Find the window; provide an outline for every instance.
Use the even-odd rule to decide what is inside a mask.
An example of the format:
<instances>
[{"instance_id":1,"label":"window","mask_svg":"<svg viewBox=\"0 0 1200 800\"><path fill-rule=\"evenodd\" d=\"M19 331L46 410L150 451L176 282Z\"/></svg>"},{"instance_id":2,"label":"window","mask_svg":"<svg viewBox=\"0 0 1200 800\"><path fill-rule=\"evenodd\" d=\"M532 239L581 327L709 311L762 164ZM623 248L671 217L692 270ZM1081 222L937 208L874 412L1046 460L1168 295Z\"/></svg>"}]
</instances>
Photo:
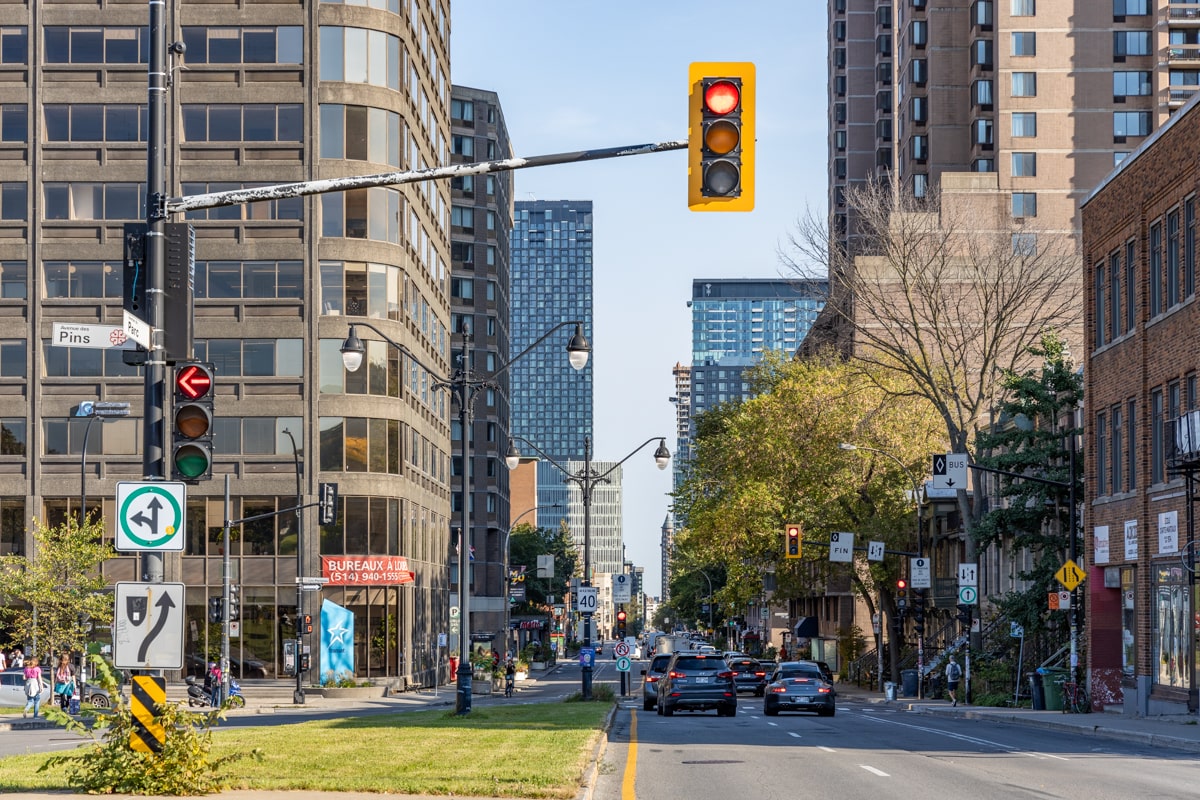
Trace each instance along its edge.
<instances>
[{"instance_id":1,"label":"window","mask_svg":"<svg viewBox=\"0 0 1200 800\"><path fill-rule=\"evenodd\" d=\"M1196 197L1189 197L1184 203L1184 240L1183 273L1184 297L1192 297L1195 292L1196 262Z\"/></svg>"},{"instance_id":2,"label":"window","mask_svg":"<svg viewBox=\"0 0 1200 800\"><path fill-rule=\"evenodd\" d=\"M974 41L971 46L971 54L972 64L983 69L992 69L994 61L993 54L993 42L989 39L980 39Z\"/></svg>"},{"instance_id":3,"label":"window","mask_svg":"<svg viewBox=\"0 0 1200 800\"><path fill-rule=\"evenodd\" d=\"M1112 34L1114 38L1113 53L1114 57L1150 55L1150 31L1117 31Z\"/></svg>"},{"instance_id":4,"label":"window","mask_svg":"<svg viewBox=\"0 0 1200 800\"><path fill-rule=\"evenodd\" d=\"M216 364L219 375L233 377L298 377L302 375L302 339L211 339L195 341L195 357L199 360Z\"/></svg>"},{"instance_id":5,"label":"window","mask_svg":"<svg viewBox=\"0 0 1200 800\"><path fill-rule=\"evenodd\" d=\"M302 107L298 104L250 104L246 105L226 104L183 104L182 109L184 140L189 143L206 142L300 142L303 134ZM122 117L120 131L123 141L129 141L128 131L137 131L136 108L128 107Z\"/></svg>"},{"instance_id":6,"label":"window","mask_svg":"<svg viewBox=\"0 0 1200 800\"><path fill-rule=\"evenodd\" d=\"M995 172L995 161L991 158L977 158L972 163L972 172Z\"/></svg>"},{"instance_id":7,"label":"window","mask_svg":"<svg viewBox=\"0 0 1200 800\"><path fill-rule=\"evenodd\" d=\"M27 220L28 213L27 186L26 182L0 182L0 221L22 221Z\"/></svg>"},{"instance_id":8,"label":"window","mask_svg":"<svg viewBox=\"0 0 1200 800\"><path fill-rule=\"evenodd\" d=\"M465 299L473 299L473 289L474 283L473 278L452 278L451 283L451 296L456 298Z\"/></svg>"},{"instance_id":9,"label":"window","mask_svg":"<svg viewBox=\"0 0 1200 800\"><path fill-rule=\"evenodd\" d=\"M47 299L66 298L89 298L120 297L123 278L122 267L120 263L94 261L57 261L45 260L43 264L43 281L44 295Z\"/></svg>"},{"instance_id":10,"label":"window","mask_svg":"<svg viewBox=\"0 0 1200 800\"><path fill-rule=\"evenodd\" d=\"M1012 251L1013 255L1024 257L1033 257L1037 255L1037 234L1033 233L1022 233L1012 233Z\"/></svg>"},{"instance_id":11,"label":"window","mask_svg":"<svg viewBox=\"0 0 1200 800\"><path fill-rule=\"evenodd\" d=\"M928 23L924 20L912 20L910 31L911 42L914 47L919 48L924 48L928 43Z\"/></svg>"},{"instance_id":12,"label":"window","mask_svg":"<svg viewBox=\"0 0 1200 800\"><path fill-rule=\"evenodd\" d=\"M994 130L993 121L988 119L975 120L972 125L973 135L973 143L987 149L991 149L994 141Z\"/></svg>"},{"instance_id":13,"label":"window","mask_svg":"<svg viewBox=\"0 0 1200 800\"><path fill-rule=\"evenodd\" d=\"M928 111L928 98L919 96L910 98L911 108L911 115L913 123L922 124L927 121Z\"/></svg>"},{"instance_id":14,"label":"window","mask_svg":"<svg viewBox=\"0 0 1200 800\"><path fill-rule=\"evenodd\" d=\"M0 106L0 142L17 142L22 143L28 141L28 113L27 106L20 104L6 104Z\"/></svg>"},{"instance_id":15,"label":"window","mask_svg":"<svg viewBox=\"0 0 1200 800\"><path fill-rule=\"evenodd\" d=\"M1108 433L1107 426L1107 412L1101 411L1096 414L1096 444L1097 450L1096 457L1097 461L1096 478L1097 495L1102 496L1108 494L1108 480L1107 469L1108 465L1107 442Z\"/></svg>"},{"instance_id":16,"label":"window","mask_svg":"<svg viewBox=\"0 0 1200 800\"><path fill-rule=\"evenodd\" d=\"M1010 13L1012 17L1023 16L1035 16L1035 0L1011 0L1011 9Z\"/></svg>"},{"instance_id":17,"label":"window","mask_svg":"<svg viewBox=\"0 0 1200 800\"><path fill-rule=\"evenodd\" d=\"M972 95L974 104L984 109L990 109L993 105L993 83L991 79L980 79L973 82L972 87Z\"/></svg>"},{"instance_id":18,"label":"window","mask_svg":"<svg viewBox=\"0 0 1200 800\"><path fill-rule=\"evenodd\" d=\"M913 59L910 63L910 74L911 82L915 85L921 86L926 85L928 78L928 64L926 59Z\"/></svg>"},{"instance_id":19,"label":"window","mask_svg":"<svg viewBox=\"0 0 1200 800\"><path fill-rule=\"evenodd\" d=\"M1112 112L1112 136L1120 138L1135 136L1148 136L1150 132L1150 112Z\"/></svg>"},{"instance_id":20,"label":"window","mask_svg":"<svg viewBox=\"0 0 1200 800\"><path fill-rule=\"evenodd\" d=\"M837 20L834 24L834 39L838 42L845 42L846 38L846 22L843 20Z\"/></svg>"},{"instance_id":21,"label":"window","mask_svg":"<svg viewBox=\"0 0 1200 800\"><path fill-rule=\"evenodd\" d=\"M913 196L917 198L924 198L928 190L928 175L919 173L915 173L912 181L913 189Z\"/></svg>"},{"instance_id":22,"label":"window","mask_svg":"<svg viewBox=\"0 0 1200 800\"><path fill-rule=\"evenodd\" d=\"M400 141L402 137L403 124L398 113L383 109L351 105L321 104L319 115L320 137L320 157L325 158L371 161L401 168Z\"/></svg>"},{"instance_id":23,"label":"window","mask_svg":"<svg viewBox=\"0 0 1200 800\"><path fill-rule=\"evenodd\" d=\"M1164 479L1165 473L1165 462L1164 435L1165 431L1164 408L1164 396L1161 388L1156 388L1151 393L1150 403L1151 409L1151 484L1161 483Z\"/></svg>"},{"instance_id":24,"label":"window","mask_svg":"<svg viewBox=\"0 0 1200 800\"><path fill-rule=\"evenodd\" d=\"M1014 112L1012 115L1012 128L1011 135L1014 137L1035 137L1037 134L1037 116L1035 112Z\"/></svg>"},{"instance_id":25,"label":"window","mask_svg":"<svg viewBox=\"0 0 1200 800\"><path fill-rule=\"evenodd\" d=\"M1126 316L1125 331L1132 331L1135 326L1136 307L1135 303L1136 279L1135 242L1131 240L1126 243L1125 254L1125 283L1126 297L1125 306Z\"/></svg>"},{"instance_id":26,"label":"window","mask_svg":"<svg viewBox=\"0 0 1200 800\"><path fill-rule=\"evenodd\" d=\"M27 28L23 26L10 26L8 27L0 27L0 63L7 64L28 64L28 37Z\"/></svg>"},{"instance_id":27,"label":"window","mask_svg":"<svg viewBox=\"0 0 1200 800\"><path fill-rule=\"evenodd\" d=\"M456 134L451 137L451 152L456 155L461 155L465 157L474 157L474 140L473 136Z\"/></svg>"},{"instance_id":28,"label":"window","mask_svg":"<svg viewBox=\"0 0 1200 800\"><path fill-rule=\"evenodd\" d=\"M1151 94L1151 73L1147 71L1114 71L1113 92L1113 97L1138 96L1147 96Z\"/></svg>"},{"instance_id":29,"label":"window","mask_svg":"<svg viewBox=\"0 0 1200 800\"><path fill-rule=\"evenodd\" d=\"M149 51L149 28L123 27L45 26L44 31L44 54L47 63L80 64L147 64Z\"/></svg>"},{"instance_id":30,"label":"window","mask_svg":"<svg viewBox=\"0 0 1200 800\"><path fill-rule=\"evenodd\" d=\"M835 148L838 152L842 152L846 150L847 142L847 132L844 130L836 130L834 136L835 144Z\"/></svg>"},{"instance_id":31,"label":"window","mask_svg":"<svg viewBox=\"0 0 1200 800\"><path fill-rule=\"evenodd\" d=\"M844 97L846 95L847 83L847 77L843 74L835 75L834 84L835 94L840 97Z\"/></svg>"},{"instance_id":32,"label":"window","mask_svg":"<svg viewBox=\"0 0 1200 800\"><path fill-rule=\"evenodd\" d=\"M1031 177L1036 176L1036 153L1028 152L1015 152L1011 154L1012 158L1012 173L1013 177Z\"/></svg>"},{"instance_id":33,"label":"window","mask_svg":"<svg viewBox=\"0 0 1200 800\"><path fill-rule=\"evenodd\" d=\"M890 56L892 52L892 38L891 34L881 34L876 37L876 51L878 55L886 56Z\"/></svg>"},{"instance_id":34,"label":"window","mask_svg":"<svg viewBox=\"0 0 1200 800\"><path fill-rule=\"evenodd\" d=\"M1114 8L1113 11L1114 17L1149 15L1149 0L1114 0L1113 4Z\"/></svg>"},{"instance_id":35,"label":"window","mask_svg":"<svg viewBox=\"0 0 1200 800\"><path fill-rule=\"evenodd\" d=\"M1131 491L1137 489L1137 464L1138 452L1136 448L1137 431L1136 426L1136 401L1130 398L1126 404L1126 416L1125 425L1127 433L1127 444L1125 450L1127 457L1127 489Z\"/></svg>"},{"instance_id":36,"label":"window","mask_svg":"<svg viewBox=\"0 0 1200 800\"><path fill-rule=\"evenodd\" d=\"M1012 217L1018 218L1037 217L1037 198L1036 193L1028 192L1014 192L1012 195Z\"/></svg>"},{"instance_id":37,"label":"window","mask_svg":"<svg viewBox=\"0 0 1200 800\"><path fill-rule=\"evenodd\" d=\"M1016 56L1032 56L1036 55L1036 33L1032 32L1013 32L1011 35L1011 55Z\"/></svg>"},{"instance_id":38,"label":"window","mask_svg":"<svg viewBox=\"0 0 1200 800\"><path fill-rule=\"evenodd\" d=\"M1109 257L1109 279L1110 283L1109 294L1110 311L1109 315L1111 328L1109 340L1114 340L1125 333L1124 327L1125 319L1122 306L1124 299L1122 282L1123 276L1121 268L1119 251L1114 251Z\"/></svg>"},{"instance_id":39,"label":"window","mask_svg":"<svg viewBox=\"0 0 1200 800\"><path fill-rule=\"evenodd\" d=\"M470 207L456 206L452 206L451 211L451 222L452 226L462 227L467 230L474 230L473 213L474 209Z\"/></svg>"},{"instance_id":40,"label":"window","mask_svg":"<svg viewBox=\"0 0 1200 800\"><path fill-rule=\"evenodd\" d=\"M262 27L256 26L238 27L223 27L183 26L183 41L186 46L186 63L190 65L197 64L237 64L242 63L303 64L303 28L298 26Z\"/></svg>"},{"instance_id":41,"label":"window","mask_svg":"<svg viewBox=\"0 0 1200 800\"><path fill-rule=\"evenodd\" d=\"M972 4L971 21L973 25L984 30L991 30L994 22L994 8L992 0L977 0Z\"/></svg>"},{"instance_id":42,"label":"window","mask_svg":"<svg viewBox=\"0 0 1200 800\"><path fill-rule=\"evenodd\" d=\"M1014 72L1012 75L1012 85L1011 94L1015 97L1035 97L1037 94L1037 74L1034 72Z\"/></svg>"},{"instance_id":43,"label":"window","mask_svg":"<svg viewBox=\"0 0 1200 800\"><path fill-rule=\"evenodd\" d=\"M321 236L366 239L389 242L395 244L400 244L400 218L401 196L397 190L380 187L321 195Z\"/></svg>"},{"instance_id":44,"label":"window","mask_svg":"<svg viewBox=\"0 0 1200 800\"><path fill-rule=\"evenodd\" d=\"M911 143L911 156L914 161L920 163L926 162L928 158L928 136L924 135L912 136Z\"/></svg>"},{"instance_id":45,"label":"window","mask_svg":"<svg viewBox=\"0 0 1200 800\"><path fill-rule=\"evenodd\" d=\"M22 418L0 418L0 455L26 456L26 421Z\"/></svg>"},{"instance_id":46,"label":"window","mask_svg":"<svg viewBox=\"0 0 1200 800\"><path fill-rule=\"evenodd\" d=\"M1096 320L1095 327L1095 344L1097 348L1104 346L1108 341L1108 326L1106 318L1107 306L1106 293L1108 289L1105 262L1101 261L1095 265L1094 284L1095 297L1094 302Z\"/></svg>"},{"instance_id":47,"label":"window","mask_svg":"<svg viewBox=\"0 0 1200 800\"><path fill-rule=\"evenodd\" d=\"M473 112L474 106L473 102L459 99L451 99L451 119L468 122L472 122L474 118Z\"/></svg>"},{"instance_id":48,"label":"window","mask_svg":"<svg viewBox=\"0 0 1200 800\"><path fill-rule=\"evenodd\" d=\"M1180 210L1177 208L1170 211L1167 216L1166 257L1166 308L1175 307L1181 300L1180 295Z\"/></svg>"},{"instance_id":49,"label":"window","mask_svg":"<svg viewBox=\"0 0 1200 800\"><path fill-rule=\"evenodd\" d=\"M1158 221L1151 225L1149 236L1149 260L1147 277L1149 288L1149 312L1151 317L1158 315L1164 310L1162 306L1163 292L1162 255L1162 222Z\"/></svg>"},{"instance_id":50,"label":"window","mask_svg":"<svg viewBox=\"0 0 1200 800\"><path fill-rule=\"evenodd\" d=\"M27 282L28 278L27 261L0 261L0 298L23 299L27 298Z\"/></svg>"}]
</instances>

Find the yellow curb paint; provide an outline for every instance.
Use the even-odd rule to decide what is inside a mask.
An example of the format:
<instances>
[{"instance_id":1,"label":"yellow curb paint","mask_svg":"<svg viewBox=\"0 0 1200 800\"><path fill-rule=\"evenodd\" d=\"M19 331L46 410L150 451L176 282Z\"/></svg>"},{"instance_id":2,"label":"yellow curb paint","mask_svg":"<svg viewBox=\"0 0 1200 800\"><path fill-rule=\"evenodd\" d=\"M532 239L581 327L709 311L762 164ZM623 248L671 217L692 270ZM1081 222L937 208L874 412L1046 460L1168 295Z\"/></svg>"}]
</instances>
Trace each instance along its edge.
<instances>
[{"instance_id":1,"label":"yellow curb paint","mask_svg":"<svg viewBox=\"0 0 1200 800\"><path fill-rule=\"evenodd\" d=\"M622 783L622 800L636 800L635 786L636 774L637 746L637 711L631 709L631 721L626 765Z\"/></svg>"}]
</instances>

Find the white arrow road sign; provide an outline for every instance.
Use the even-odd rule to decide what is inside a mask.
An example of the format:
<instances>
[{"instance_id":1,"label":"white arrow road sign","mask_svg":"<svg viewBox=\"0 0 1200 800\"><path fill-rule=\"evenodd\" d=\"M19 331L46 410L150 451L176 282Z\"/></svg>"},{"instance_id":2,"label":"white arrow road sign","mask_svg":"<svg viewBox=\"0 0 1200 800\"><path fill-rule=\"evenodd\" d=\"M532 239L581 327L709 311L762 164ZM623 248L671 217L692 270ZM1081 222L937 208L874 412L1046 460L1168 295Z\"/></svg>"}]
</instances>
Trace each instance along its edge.
<instances>
[{"instance_id":1,"label":"white arrow road sign","mask_svg":"<svg viewBox=\"0 0 1200 800\"><path fill-rule=\"evenodd\" d=\"M881 541L868 541L868 561L883 561L885 557L885 550L886 552L885 542Z\"/></svg>"},{"instance_id":2,"label":"white arrow road sign","mask_svg":"<svg viewBox=\"0 0 1200 800\"><path fill-rule=\"evenodd\" d=\"M145 482L126 481L117 483L117 528L115 546L118 551L183 551L185 535L186 484L179 482L149 481Z\"/></svg>"},{"instance_id":3,"label":"white arrow road sign","mask_svg":"<svg viewBox=\"0 0 1200 800\"><path fill-rule=\"evenodd\" d=\"M118 582L115 587L115 601L113 631L113 665L120 669L183 669L184 618L184 599L185 585L181 583L152 583Z\"/></svg>"},{"instance_id":4,"label":"white arrow road sign","mask_svg":"<svg viewBox=\"0 0 1200 800\"><path fill-rule=\"evenodd\" d=\"M937 489L967 489L968 458L966 454L949 453L933 455L932 476L932 488Z\"/></svg>"}]
</instances>

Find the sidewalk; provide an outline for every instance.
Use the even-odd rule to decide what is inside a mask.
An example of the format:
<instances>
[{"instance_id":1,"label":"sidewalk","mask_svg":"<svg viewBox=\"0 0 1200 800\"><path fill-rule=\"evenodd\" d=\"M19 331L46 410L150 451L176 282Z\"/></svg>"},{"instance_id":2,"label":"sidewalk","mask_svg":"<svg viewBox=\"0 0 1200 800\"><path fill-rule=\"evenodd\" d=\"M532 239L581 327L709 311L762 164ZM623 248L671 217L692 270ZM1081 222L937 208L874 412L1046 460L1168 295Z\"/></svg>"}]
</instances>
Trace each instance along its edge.
<instances>
[{"instance_id":1,"label":"sidewalk","mask_svg":"<svg viewBox=\"0 0 1200 800\"><path fill-rule=\"evenodd\" d=\"M1057 711L1037 711L1029 709L982 707L960 704L955 708L947 701L904 698L888 702L881 693L855 687L839 685L838 690L843 696L862 701L883 704L916 713L1005 723L1138 743L1156 747L1166 747L1200 754L1200 716L1187 714L1140 717L1110 712L1096 712L1085 714L1070 714Z\"/></svg>"}]
</instances>

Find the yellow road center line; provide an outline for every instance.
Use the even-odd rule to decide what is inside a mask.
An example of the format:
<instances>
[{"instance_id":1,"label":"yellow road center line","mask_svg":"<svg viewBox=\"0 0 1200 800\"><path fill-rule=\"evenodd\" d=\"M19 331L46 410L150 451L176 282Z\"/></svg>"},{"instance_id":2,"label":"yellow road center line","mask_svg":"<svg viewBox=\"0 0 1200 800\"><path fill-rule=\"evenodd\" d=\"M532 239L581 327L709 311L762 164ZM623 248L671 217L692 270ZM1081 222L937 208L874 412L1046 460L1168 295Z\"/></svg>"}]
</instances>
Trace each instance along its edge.
<instances>
[{"instance_id":1,"label":"yellow road center line","mask_svg":"<svg viewBox=\"0 0 1200 800\"><path fill-rule=\"evenodd\" d=\"M637 753L637 715L636 710L631 709L631 719L627 758L622 784L622 800L636 800L635 786Z\"/></svg>"}]
</instances>

